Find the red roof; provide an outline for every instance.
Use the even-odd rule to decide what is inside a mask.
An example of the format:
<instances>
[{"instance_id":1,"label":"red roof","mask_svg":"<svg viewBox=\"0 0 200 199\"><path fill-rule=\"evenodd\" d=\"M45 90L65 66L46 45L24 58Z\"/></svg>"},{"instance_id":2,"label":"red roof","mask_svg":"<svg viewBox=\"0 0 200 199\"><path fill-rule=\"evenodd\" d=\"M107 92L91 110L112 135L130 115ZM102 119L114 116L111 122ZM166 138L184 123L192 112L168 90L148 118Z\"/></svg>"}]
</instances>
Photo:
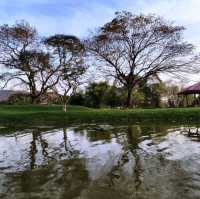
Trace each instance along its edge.
<instances>
[{"instance_id":1,"label":"red roof","mask_svg":"<svg viewBox=\"0 0 200 199\"><path fill-rule=\"evenodd\" d=\"M200 82L197 83L184 89L182 89L184 90L179 93L177 94L200 94Z\"/></svg>"}]
</instances>

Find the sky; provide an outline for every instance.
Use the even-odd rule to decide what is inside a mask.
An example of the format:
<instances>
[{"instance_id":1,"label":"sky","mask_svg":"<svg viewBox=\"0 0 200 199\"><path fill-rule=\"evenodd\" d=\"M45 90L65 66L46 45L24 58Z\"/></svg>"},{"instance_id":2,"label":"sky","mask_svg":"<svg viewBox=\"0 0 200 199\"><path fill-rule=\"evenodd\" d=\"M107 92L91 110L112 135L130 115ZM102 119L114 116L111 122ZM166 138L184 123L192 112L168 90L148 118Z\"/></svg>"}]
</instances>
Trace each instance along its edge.
<instances>
[{"instance_id":1,"label":"sky","mask_svg":"<svg viewBox=\"0 0 200 199\"><path fill-rule=\"evenodd\" d=\"M6 24L4 23L12 24L19 20L27 20L31 25L35 26L42 35L50 35L56 33L74 34L80 37L83 37L87 35L89 30L102 25L114 17L114 13L117 11L126 10L130 11L136 14L144 13L145 14L154 13L174 22L176 24L185 26L187 30L185 32L185 39L195 44L200 48L200 37L199 39L200 31L200 0L0 0L0 24Z\"/></svg>"},{"instance_id":2,"label":"sky","mask_svg":"<svg viewBox=\"0 0 200 199\"><path fill-rule=\"evenodd\" d=\"M167 19L174 22L176 24L185 26L186 30L184 34L185 40L192 43L196 46L198 51L200 51L200 0L0 0L0 24L12 24L16 21L25 20L35 27L41 35L46 36L57 33L72 34L82 38L86 37L89 31L104 24L113 18L116 11L126 10L139 15L140 13L147 14L154 13Z\"/></svg>"}]
</instances>

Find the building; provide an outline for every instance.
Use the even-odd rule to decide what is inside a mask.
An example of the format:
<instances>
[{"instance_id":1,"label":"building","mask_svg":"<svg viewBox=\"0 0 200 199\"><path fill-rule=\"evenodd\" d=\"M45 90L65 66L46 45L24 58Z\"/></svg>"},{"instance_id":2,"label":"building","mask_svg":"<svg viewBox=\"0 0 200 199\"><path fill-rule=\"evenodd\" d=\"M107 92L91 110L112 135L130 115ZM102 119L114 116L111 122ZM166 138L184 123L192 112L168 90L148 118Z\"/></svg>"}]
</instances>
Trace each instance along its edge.
<instances>
[{"instance_id":1,"label":"building","mask_svg":"<svg viewBox=\"0 0 200 199\"><path fill-rule=\"evenodd\" d=\"M9 98L13 95L18 94L26 94L28 93L24 91L20 91L8 90L0 90L0 103L7 102L8 102Z\"/></svg>"}]
</instances>

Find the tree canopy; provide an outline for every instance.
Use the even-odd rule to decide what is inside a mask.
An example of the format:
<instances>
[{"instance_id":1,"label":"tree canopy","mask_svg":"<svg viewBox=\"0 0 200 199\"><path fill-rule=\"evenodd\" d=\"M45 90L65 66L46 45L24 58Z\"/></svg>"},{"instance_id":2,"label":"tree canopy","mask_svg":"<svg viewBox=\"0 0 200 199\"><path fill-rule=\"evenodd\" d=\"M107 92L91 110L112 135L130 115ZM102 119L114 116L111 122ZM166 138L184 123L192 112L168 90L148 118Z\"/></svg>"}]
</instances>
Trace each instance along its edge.
<instances>
[{"instance_id":1,"label":"tree canopy","mask_svg":"<svg viewBox=\"0 0 200 199\"><path fill-rule=\"evenodd\" d=\"M158 78L161 73L179 74L182 72L190 72L194 69L199 58L194 52L194 46L183 39L184 27L175 25L171 22L155 15L135 15L129 12L124 11L116 13L114 18L99 28L90 35L84 41L73 35L57 34L42 38L34 27L24 21L18 22L13 25L0 25L0 67L6 68L0 72L0 78L4 83L5 88L11 80L19 86L25 86L29 91L32 104L36 103L51 90L61 94L65 108L70 98L76 91L79 86L86 82L89 86L85 88L89 100L91 101L87 103L95 107L101 107L102 102L106 101L106 105L114 106L123 105L127 107L132 107L143 103L151 101L151 105L155 102L155 106L159 106L161 88L161 84L148 84L151 79ZM94 65L96 70L90 73L96 74L100 70L104 75L109 77L109 84L111 80L115 83L113 86L104 82L104 78L100 78L100 84L94 82L90 83L85 75L89 65ZM90 58L88 62L86 57ZM143 90L141 96L141 88Z\"/></svg>"},{"instance_id":2,"label":"tree canopy","mask_svg":"<svg viewBox=\"0 0 200 199\"><path fill-rule=\"evenodd\" d=\"M89 39L85 41L87 48L91 55L97 59L97 64L102 71L116 80L126 88L127 92L127 101L126 106L131 108L132 104L131 94L138 83L151 77L163 72L177 72L189 70L197 59L197 57L193 55L193 45L184 41L183 42L182 34L185 28L181 26L176 26L169 22L159 17L152 15L135 15L129 12L123 11L125 12L117 12L115 18L98 29Z\"/></svg>"},{"instance_id":3,"label":"tree canopy","mask_svg":"<svg viewBox=\"0 0 200 199\"><path fill-rule=\"evenodd\" d=\"M6 25L0 26L0 64L6 68L6 72L1 72L1 79L5 82L4 86L7 86L8 83L13 80L17 81L21 85L27 87L30 93L31 102L35 103L39 101L42 95L45 95L48 91L52 90L64 81L65 83L65 89L71 88L74 84L78 82L78 78L85 72L84 62L83 57L84 47L80 40L77 37L69 35L56 35L43 39L38 35L37 31L26 22L23 21L12 26Z\"/></svg>"}]
</instances>

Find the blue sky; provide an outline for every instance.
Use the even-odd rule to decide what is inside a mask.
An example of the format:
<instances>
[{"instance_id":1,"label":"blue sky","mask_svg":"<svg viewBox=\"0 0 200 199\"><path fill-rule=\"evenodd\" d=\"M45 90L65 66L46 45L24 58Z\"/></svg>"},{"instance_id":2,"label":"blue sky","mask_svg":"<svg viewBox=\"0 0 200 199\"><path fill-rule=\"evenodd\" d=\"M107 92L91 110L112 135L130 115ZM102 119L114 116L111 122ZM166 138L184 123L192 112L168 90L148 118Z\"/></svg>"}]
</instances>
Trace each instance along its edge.
<instances>
[{"instance_id":1,"label":"blue sky","mask_svg":"<svg viewBox=\"0 0 200 199\"><path fill-rule=\"evenodd\" d=\"M44 36L51 35L56 33L73 34L82 38L88 35L89 30L102 25L113 18L116 11L127 10L137 14L143 13L145 14L154 13L174 22L176 24L185 26L186 30L184 36L186 40L192 43L196 46L198 51L200 51L200 0L0 0L0 24L6 24L4 23L12 24L19 20L26 20L32 25L36 27L40 34ZM199 75L193 76L191 74L189 79L193 82L199 80Z\"/></svg>"},{"instance_id":2,"label":"blue sky","mask_svg":"<svg viewBox=\"0 0 200 199\"><path fill-rule=\"evenodd\" d=\"M0 24L6 23L13 24L16 20L20 20L24 19L36 27L42 35L48 35L58 33L74 34L80 37L87 36L88 30L103 24L113 17L115 11L126 10L132 11L134 13L142 13L146 14L151 13L155 13L186 27L185 38L189 41L200 47L200 0L0 0Z\"/></svg>"},{"instance_id":3,"label":"blue sky","mask_svg":"<svg viewBox=\"0 0 200 199\"><path fill-rule=\"evenodd\" d=\"M176 24L186 26L185 36L184 34L186 40L196 45L197 48L200 52L200 0L0 0L0 24L6 24L4 23L12 24L19 20L26 20L32 25L36 27L40 34L45 36L57 33L73 34L82 38L83 37L87 36L89 30L102 25L113 18L115 11L127 10L137 14L143 13L145 14L154 13L174 22ZM199 80L199 76L191 79L195 80Z\"/></svg>"}]
</instances>

